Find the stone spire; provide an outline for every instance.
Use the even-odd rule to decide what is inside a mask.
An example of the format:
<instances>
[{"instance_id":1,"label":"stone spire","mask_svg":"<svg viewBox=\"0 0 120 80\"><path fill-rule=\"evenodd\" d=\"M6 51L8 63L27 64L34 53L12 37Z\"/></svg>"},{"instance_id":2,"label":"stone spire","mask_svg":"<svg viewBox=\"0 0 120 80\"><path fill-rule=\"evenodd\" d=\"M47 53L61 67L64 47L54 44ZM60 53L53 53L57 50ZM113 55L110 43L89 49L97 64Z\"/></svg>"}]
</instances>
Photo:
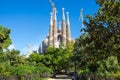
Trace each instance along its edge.
<instances>
[{"instance_id":1,"label":"stone spire","mask_svg":"<svg viewBox=\"0 0 120 80\"><path fill-rule=\"evenodd\" d=\"M51 11L50 16L51 14L50 18L50 22L49 35L49 39L48 37L49 44L47 45L52 46L53 44L53 19L52 15L53 15Z\"/></svg>"},{"instance_id":2,"label":"stone spire","mask_svg":"<svg viewBox=\"0 0 120 80\"><path fill-rule=\"evenodd\" d=\"M57 15L56 17L57 10L54 6L53 11L53 16L54 16L53 20L57 21Z\"/></svg>"},{"instance_id":3,"label":"stone spire","mask_svg":"<svg viewBox=\"0 0 120 80\"><path fill-rule=\"evenodd\" d=\"M67 27L66 31L66 35L67 41L71 41L71 38L70 27L69 14L69 12L66 12L67 17L66 22L66 29Z\"/></svg>"},{"instance_id":4,"label":"stone spire","mask_svg":"<svg viewBox=\"0 0 120 80\"><path fill-rule=\"evenodd\" d=\"M66 44L66 25L64 12L64 8L62 8L62 42L65 46Z\"/></svg>"},{"instance_id":5,"label":"stone spire","mask_svg":"<svg viewBox=\"0 0 120 80\"><path fill-rule=\"evenodd\" d=\"M64 8L62 8L62 20L65 21L65 19Z\"/></svg>"},{"instance_id":6,"label":"stone spire","mask_svg":"<svg viewBox=\"0 0 120 80\"><path fill-rule=\"evenodd\" d=\"M51 11L50 16L50 25L53 26L53 15L52 17L53 13Z\"/></svg>"},{"instance_id":7,"label":"stone spire","mask_svg":"<svg viewBox=\"0 0 120 80\"><path fill-rule=\"evenodd\" d=\"M54 12L53 15L54 13L53 24L53 35L54 39L53 37L53 44L55 48L57 44L57 20L56 11L57 13L56 8L54 8Z\"/></svg>"},{"instance_id":8,"label":"stone spire","mask_svg":"<svg viewBox=\"0 0 120 80\"><path fill-rule=\"evenodd\" d=\"M67 19L66 20L66 24L69 25L70 25L69 16L69 12L66 12Z\"/></svg>"}]
</instances>

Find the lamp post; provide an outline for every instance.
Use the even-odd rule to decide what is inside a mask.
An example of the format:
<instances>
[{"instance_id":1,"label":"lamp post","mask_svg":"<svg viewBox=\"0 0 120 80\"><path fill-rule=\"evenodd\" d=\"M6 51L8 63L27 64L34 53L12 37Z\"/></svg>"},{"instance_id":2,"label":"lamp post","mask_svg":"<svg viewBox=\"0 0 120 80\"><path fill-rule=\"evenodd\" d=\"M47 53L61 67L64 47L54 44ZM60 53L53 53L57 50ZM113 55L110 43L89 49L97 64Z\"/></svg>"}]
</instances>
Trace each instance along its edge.
<instances>
[{"instance_id":1,"label":"lamp post","mask_svg":"<svg viewBox=\"0 0 120 80\"><path fill-rule=\"evenodd\" d=\"M76 62L75 60L74 67L75 65L74 76L75 78L74 79L76 80L76 72L77 74L76 67Z\"/></svg>"},{"instance_id":2,"label":"lamp post","mask_svg":"<svg viewBox=\"0 0 120 80\"><path fill-rule=\"evenodd\" d=\"M76 64L77 66L76 61L76 51L74 54L74 79L72 80L76 80L77 74L75 73L77 73L76 69L77 71Z\"/></svg>"}]
</instances>

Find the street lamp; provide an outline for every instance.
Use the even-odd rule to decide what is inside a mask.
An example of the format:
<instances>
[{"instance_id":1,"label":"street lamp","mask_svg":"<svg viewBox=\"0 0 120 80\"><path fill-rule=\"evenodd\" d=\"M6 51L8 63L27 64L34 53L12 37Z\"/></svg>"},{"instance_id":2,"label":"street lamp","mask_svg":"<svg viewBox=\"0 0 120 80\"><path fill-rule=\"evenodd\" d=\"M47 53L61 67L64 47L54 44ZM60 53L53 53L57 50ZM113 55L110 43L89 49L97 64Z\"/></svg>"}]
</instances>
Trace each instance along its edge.
<instances>
[{"instance_id":1,"label":"street lamp","mask_svg":"<svg viewBox=\"0 0 120 80\"><path fill-rule=\"evenodd\" d=\"M77 74L76 67L76 51L74 54L74 59L73 57L74 61L74 79L71 80L76 80L76 72Z\"/></svg>"}]
</instances>

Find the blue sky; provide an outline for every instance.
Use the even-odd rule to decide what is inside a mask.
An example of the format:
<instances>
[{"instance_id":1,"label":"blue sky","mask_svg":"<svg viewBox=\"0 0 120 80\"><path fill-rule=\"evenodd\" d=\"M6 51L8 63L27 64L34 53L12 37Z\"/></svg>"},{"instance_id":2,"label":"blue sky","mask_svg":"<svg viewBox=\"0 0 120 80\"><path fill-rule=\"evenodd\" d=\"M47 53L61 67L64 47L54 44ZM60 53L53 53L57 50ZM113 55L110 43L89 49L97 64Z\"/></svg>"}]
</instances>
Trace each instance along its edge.
<instances>
[{"instance_id":1,"label":"blue sky","mask_svg":"<svg viewBox=\"0 0 120 80\"><path fill-rule=\"evenodd\" d=\"M50 3L49 0L0 0L0 25L7 27L11 29L11 34L10 34L12 41L12 47L14 47L19 50L23 53L25 53L27 50L26 45L29 44L31 48L31 50L33 50L37 49L39 45L41 45L42 40L45 38L48 33L49 29L50 11L51 13L52 8ZM83 12L84 18L86 14L93 15L94 15L98 8L98 6L95 2L95 0L53 0L53 2L54 2L58 12L57 14L58 22L61 21L62 13L62 12L61 8L65 7L65 12L69 12L70 13L71 31L72 38L77 38L82 33L80 32L81 26L81 22L79 22L80 9L83 8Z\"/></svg>"}]
</instances>

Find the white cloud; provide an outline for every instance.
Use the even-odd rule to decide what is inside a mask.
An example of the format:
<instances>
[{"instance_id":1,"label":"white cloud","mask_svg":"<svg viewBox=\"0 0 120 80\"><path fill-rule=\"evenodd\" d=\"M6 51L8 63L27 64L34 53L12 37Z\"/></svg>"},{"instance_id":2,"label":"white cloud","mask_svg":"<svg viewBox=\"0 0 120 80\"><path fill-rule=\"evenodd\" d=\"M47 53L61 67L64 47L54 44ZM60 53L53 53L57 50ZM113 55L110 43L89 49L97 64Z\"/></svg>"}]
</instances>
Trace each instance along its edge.
<instances>
[{"instance_id":1,"label":"white cloud","mask_svg":"<svg viewBox=\"0 0 120 80\"><path fill-rule=\"evenodd\" d=\"M15 47L12 43L8 48L10 50L15 49Z\"/></svg>"},{"instance_id":2,"label":"white cloud","mask_svg":"<svg viewBox=\"0 0 120 80\"><path fill-rule=\"evenodd\" d=\"M38 51L39 45L33 45L31 48L32 51Z\"/></svg>"},{"instance_id":3,"label":"white cloud","mask_svg":"<svg viewBox=\"0 0 120 80\"><path fill-rule=\"evenodd\" d=\"M21 50L21 54L28 56L34 51L38 51L39 45L35 44L36 45L29 45L29 47L27 46Z\"/></svg>"}]
</instances>

